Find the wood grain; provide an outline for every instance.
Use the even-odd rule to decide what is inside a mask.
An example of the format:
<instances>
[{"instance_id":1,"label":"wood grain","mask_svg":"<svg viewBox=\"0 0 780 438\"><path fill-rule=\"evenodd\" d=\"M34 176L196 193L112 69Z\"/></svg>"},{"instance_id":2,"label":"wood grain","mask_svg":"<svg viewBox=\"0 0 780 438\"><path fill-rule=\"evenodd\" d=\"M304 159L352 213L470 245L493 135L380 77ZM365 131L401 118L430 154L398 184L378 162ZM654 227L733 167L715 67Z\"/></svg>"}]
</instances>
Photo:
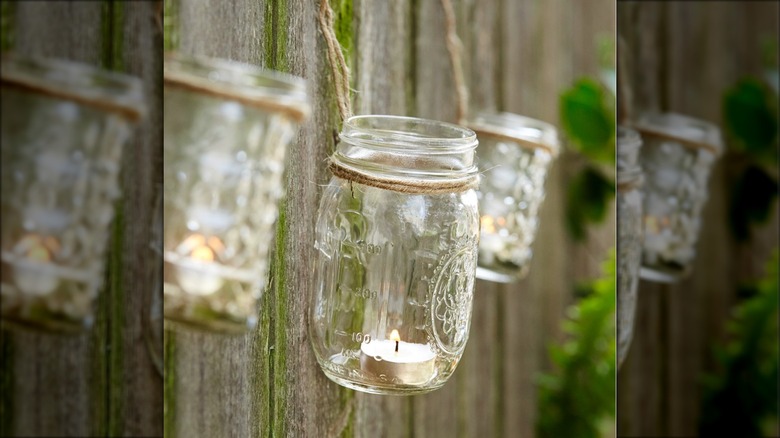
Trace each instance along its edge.
<instances>
[{"instance_id":1,"label":"wood grain","mask_svg":"<svg viewBox=\"0 0 780 438\"><path fill-rule=\"evenodd\" d=\"M307 79L314 112L287 151L287 195L278 227L275 265L270 283L261 304L261 324L254 333L238 339L177 333L175 353L168 365L175 379L175 391L165 396L174 403L175 436L237 436L249 431L254 436L532 436L536 417L535 376L545 366L546 346L560 335L559 324L575 284L571 275L582 262L588 265L578 271L585 277L599 274L593 267L615 241L613 231L594 232L592 246L570 257L577 246L567 238L562 216L568 166L556 163L548 184L548 197L543 209L531 277L516 285L477 284L470 339L460 365L447 386L430 394L411 397L383 397L346 390L328 381L313 358L305 323L312 285L311 252L320 188L330 178L322 162L334 148L333 138L339 127L330 70L316 19L318 1L243 2L228 6L217 0L178 3L180 52L240 60L297 74ZM507 110L557 123L557 95L579 75L595 73L595 31L614 34L614 6L608 3L574 12L562 1L453 1L463 47L464 69L471 93L472 110L487 109ZM445 33L440 0L393 1L341 0L331 2L335 12L351 10L351 34L353 49L348 55L352 76L354 113L405 114L454 122L456 105L450 61L445 48ZM579 39L587 53L577 55L568 38ZM571 28L571 22L593 19L593 25ZM550 29L569 29L560 36Z\"/></svg>"},{"instance_id":2,"label":"wood grain","mask_svg":"<svg viewBox=\"0 0 780 438\"><path fill-rule=\"evenodd\" d=\"M20 54L64 58L123 71L143 78L149 112L124 150L122 179L123 197L117 205L117 216L113 228L114 239L108 252L106 282L98 302L95 328L82 335L65 337L27 332L9 332L2 337L13 345L12 413L11 428L2 430L13 436L75 436L104 435L153 436L162 434L162 378L155 370L145 334L152 291L160 279L154 277L149 251L152 211L156 189L161 181L162 159L162 135L161 102L162 34L155 21L156 2L111 3L113 2L26 2L15 5L13 51Z\"/></svg>"},{"instance_id":3,"label":"wood grain","mask_svg":"<svg viewBox=\"0 0 780 438\"><path fill-rule=\"evenodd\" d=\"M736 291L741 282L759 277L770 250L778 244L777 209L767 225L759 228L750 243L737 244L728 230L728 199L740 162L728 152L716 165L710 177L709 198L703 212L704 219L692 275L674 286L660 286L645 282L640 284L634 345L619 375L619 436L691 436L697 433L701 394L700 378L703 372L714 372L713 345L726 339L725 324L736 301ZM708 4L689 2L626 2L618 4L618 32L625 39L631 62L626 67L630 74L634 104L632 115L647 110L675 111L721 124L721 101L724 91L745 75L762 76L761 38L778 38L778 4L755 2L717 2Z\"/></svg>"}]
</instances>

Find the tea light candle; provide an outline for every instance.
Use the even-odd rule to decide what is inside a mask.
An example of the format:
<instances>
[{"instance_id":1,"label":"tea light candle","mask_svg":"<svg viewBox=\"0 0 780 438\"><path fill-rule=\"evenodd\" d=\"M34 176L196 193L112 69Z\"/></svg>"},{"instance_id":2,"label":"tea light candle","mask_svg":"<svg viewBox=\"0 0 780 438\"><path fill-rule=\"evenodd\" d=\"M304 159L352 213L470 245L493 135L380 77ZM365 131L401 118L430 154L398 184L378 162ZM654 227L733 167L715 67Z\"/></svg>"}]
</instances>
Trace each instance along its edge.
<instances>
[{"instance_id":1,"label":"tea light candle","mask_svg":"<svg viewBox=\"0 0 780 438\"><path fill-rule=\"evenodd\" d=\"M361 345L360 361L362 370L380 376L384 376L389 380L396 379L404 384L422 384L429 380L435 374L435 354L427 344L420 344L401 341L397 330L392 330L389 340L380 340Z\"/></svg>"},{"instance_id":2,"label":"tea light candle","mask_svg":"<svg viewBox=\"0 0 780 438\"><path fill-rule=\"evenodd\" d=\"M220 289L224 283L224 279L216 272L218 267L215 261L216 252L222 248L222 244L216 237L206 238L199 234L192 234L177 249L178 253L189 254L175 262L177 278L182 289L188 293L195 295L211 295Z\"/></svg>"},{"instance_id":3,"label":"tea light candle","mask_svg":"<svg viewBox=\"0 0 780 438\"><path fill-rule=\"evenodd\" d=\"M34 234L27 234L17 244L13 251L22 256L13 262L14 281L19 289L23 292L31 295L40 296L47 295L55 290L59 284L59 278L55 275L51 261L53 254L59 247L57 240L52 237L44 237Z\"/></svg>"}]
</instances>

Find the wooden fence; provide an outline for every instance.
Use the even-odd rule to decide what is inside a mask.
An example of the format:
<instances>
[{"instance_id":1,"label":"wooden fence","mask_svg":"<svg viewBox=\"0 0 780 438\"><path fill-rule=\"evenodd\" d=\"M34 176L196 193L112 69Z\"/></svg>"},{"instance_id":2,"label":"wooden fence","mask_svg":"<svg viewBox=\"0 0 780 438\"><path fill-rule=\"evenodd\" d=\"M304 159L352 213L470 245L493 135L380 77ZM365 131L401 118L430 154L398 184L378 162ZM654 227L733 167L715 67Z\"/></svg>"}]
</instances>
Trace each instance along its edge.
<instances>
[{"instance_id":1,"label":"wooden fence","mask_svg":"<svg viewBox=\"0 0 780 438\"><path fill-rule=\"evenodd\" d=\"M547 366L546 344L560 337L560 322L571 299L574 281L598 276L601 260L614 242L614 214L585 244L575 245L568 239L563 220L564 191L575 159L565 153L552 170L530 277L517 285L503 286L480 282L476 290L471 335L462 362L447 386L431 394L412 397L383 397L348 391L327 380L314 359L306 330L306 311L312 286L311 251L320 189L329 176L323 160L332 152L339 123L325 44L317 24L317 1L288 1L284 2L203 0L174 2L174 29L179 52L239 60L297 74L308 79L314 111L288 152L287 196L280 222L273 279L260 305L260 327L245 337L228 338L192 333L167 333L166 430L169 436L532 436L536 411L535 373ZM614 5L609 2L455 0L458 35L464 44L464 68L471 93L471 109L501 109L557 123L558 94L582 74L598 75L596 36L614 36ZM400 114L455 121L456 97L447 50L442 6L438 0L356 1L345 0L331 2L337 14L339 38L347 44L356 113Z\"/></svg>"},{"instance_id":2,"label":"wooden fence","mask_svg":"<svg viewBox=\"0 0 780 438\"><path fill-rule=\"evenodd\" d=\"M618 375L618 432L620 436L696 436L701 402L701 374L714 371L713 345L726 339L725 327L737 297L737 288L743 282L760 277L771 250L778 246L777 203L770 222L758 230L750 243L736 243L728 228L728 199L738 164L729 153L716 165L710 180L710 196L703 213L704 220L692 276L673 286L641 282L634 341L629 354ZM626 52L619 55L632 85L632 114L645 110L675 111L721 124L721 101L724 91L745 75L763 77L762 39L778 39L778 4L773 2L618 2L618 36L624 39Z\"/></svg>"},{"instance_id":3,"label":"wooden fence","mask_svg":"<svg viewBox=\"0 0 780 438\"><path fill-rule=\"evenodd\" d=\"M165 380L156 373L147 343L145 322L150 310L150 292L159 282L151 268L160 261L149 255L153 205L162 176L162 2L38 2L3 4L3 12L10 15L13 51L74 59L139 75L146 81L150 113L125 151L123 175L124 198L120 203L95 330L82 336L65 338L3 330L2 431L3 435L119 435L205 437L228 436L533 436L536 408L535 375L548 367L547 343L561 338L560 323L576 282L600 275L600 262L614 243L614 213L580 245L569 240L563 218L565 191L578 158L564 152L550 173L530 277L509 287L479 281L475 297L471 336L462 361L447 386L431 394L412 397L379 397L346 390L327 380L313 357L306 328L314 222L322 184L329 178L323 159L332 151L339 124L325 45L318 28L316 0L165 1L171 9L177 51L240 60L306 77L315 110L288 151L286 197L279 222L272 280L260 304L259 328L244 337L229 337L187 332L165 332ZM611 2L568 2L561 0L454 0L472 111L483 109L505 110L557 123L558 95L579 76L598 76L597 37L615 35L615 8ZM438 0L332 1L339 20L339 38L348 42L355 113L404 114L454 122L456 101L441 4Z\"/></svg>"}]
</instances>

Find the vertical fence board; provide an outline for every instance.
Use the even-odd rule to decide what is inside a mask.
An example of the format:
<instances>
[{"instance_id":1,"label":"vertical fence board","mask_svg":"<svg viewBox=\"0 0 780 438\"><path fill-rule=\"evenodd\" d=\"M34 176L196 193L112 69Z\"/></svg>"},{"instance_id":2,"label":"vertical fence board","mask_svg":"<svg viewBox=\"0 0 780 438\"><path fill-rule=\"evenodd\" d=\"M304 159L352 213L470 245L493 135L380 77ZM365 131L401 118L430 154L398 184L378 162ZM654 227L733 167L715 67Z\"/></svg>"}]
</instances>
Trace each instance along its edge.
<instances>
[{"instance_id":1,"label":"vertical fence board","mask_svg":"<svg viewBox=\"0 0 780 438\"><path fill-rule=\"evenodd\" d=\"M736 291L741 281L757 279L772 247L777 247L776 209L768 225L758 228L752 242L741 244L735 242L728 228L729 193L740 164L729 152L716 164L710 177L709 199L703 211L703 221L692 276L675 285L661 286L640 282L634 345L619 375L619 429L621 436L691 436L697 433L701 402L701 373L715 371L712 346L726 339L725 324L736 301ZM633 87L634 103L633 114L646 110L663 110L679 112L721 124L721 102L724 91L745 75L762 76L761 37L778 38L777 3L744 2L690 3L635 2L619 5L619 34L628 42L631 64L627 66Z\"/></svg>"},{"instance_id":2,"label":"vertical fence board","mask_svg":"<svg viewBox=\"0 0 780 438\"><path fill-rule=\"evenodd\" d=\"M122 177L123 197L118 206L112 245L106 257L108 274L97 304L95 328L84 334L64 337L22 331L4 334L3 338L13 343L11 398L13 412L12 427L3 431L14 435L81 436L110 434L157 435L162 431L162 380L155 370L144 335L146 317L149 311L149 292L159 279L151 277L147 249L150 243L149 224L156 184L159 180L162 153L160 108L161 32L154 20L157 4L152 2L121 5L109 2L26 2L15 5L13 51L21 55L33 55L68 59L120 70L143 78L150 111L138 127L132 141L125 146Z\"/></svg>"}]
</instances>

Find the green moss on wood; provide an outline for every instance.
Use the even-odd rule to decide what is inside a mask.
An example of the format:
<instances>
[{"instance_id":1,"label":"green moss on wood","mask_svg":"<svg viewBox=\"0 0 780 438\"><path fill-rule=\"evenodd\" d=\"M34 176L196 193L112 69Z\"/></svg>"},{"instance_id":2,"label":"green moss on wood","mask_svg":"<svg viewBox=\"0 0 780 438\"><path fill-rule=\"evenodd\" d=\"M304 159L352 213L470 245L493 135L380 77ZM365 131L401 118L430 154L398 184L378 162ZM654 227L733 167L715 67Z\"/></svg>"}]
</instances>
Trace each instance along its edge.
<instances>
[{"instance_id":1,"label":"green moss on wood","mask_svg":"<svg viewBox=\"0 0 780 438\"><path fill-rule=\"evenodd\" d=\"M287 5L286 0L281 0L273 2L267 2L265 6L264 15L265 24L264 29L264 62L266 67L276 70L285 72L289 72L289 59L287 55L288 26Z\"/></svg>"},{"instance_id":2,"label":"green moss on wood","mask_svg":"<svg viewBox=\"0 0 780 438\"><path fill-rule=\"evenodd\" d=\"M175 408L176 404L175 355L176 342L175 333L169 330L164 330L164 369L163 373L164 397L164 438L173 438L175 435Z\"/></svg>"},{"instance_id":3,"label":"green moss on wood","mask_svg":"<svg viewBox=\"0 0 780 438\"><path fill-rule=\"evenodd\" d=\"M101 29L102 39L102 63L104 68L117 71L122 71L124 66L122 51L122 46L124 34L123 29L123 3L119 1L109 0L105 0L103 4Z\"/></svg>"},{"instance_id":4,"label":"green moss on wood","mask_svg":"<svg viewBox=\"0 0 780 438\"><path fill-rule=\"evenodd\" d=\"M123 434L123 393L125 389L123 384L124 370L124 349L123 336L125 303L123 285L123 263L125 226L124 209L120 204L117 208L117 213L114 225L112 245L110 249L109 268L110 283L109 292L109 319L108 323L109 333L109 369L107 394L108 404L108 431L111 436L119 436Z\"/></svg>"},{"instance_id":5,"label":"green moss on wood","mask_svg":"<svg viewBox=\"0 0 780 438\"><path fill-rule=\"evenodd\" d=\"M14 24L15 10L16 2L4 1L0 5L0 49L4 52L11 49L13 46L14 38Z\"/></svg>"},{"instance_id":6,"label":"green moss on wood","mask_svg":"<svg viewBox=\"0 0 780 438\"><path fill-rule=\"evenodd\" d=\"M270 349L272 386L269 392L271 396L272 416L270 435L276 437L286 436L287 425L285 420L287 395L286 356L287 310L285 244L287 239L287 230L286 213L287 201L283 199L279 206L280 211L277 228L273 276L274 280L275 308L273 323L272 351Z\"/></svg>"},{"instance_id":7,"label":"green moss on wood","mask_svg":"<svg viewBox=\"0 0 780 438\"><path fill-rule=\"evenodd\" d=\"M163 11L164 43L163 47L165 52L177 50L179 43L179 24L178 17L179 5L177 0L164 0Z\"/></svg>"},{"instance_id":8,"label":"green moss on wood","mask_svg":"<svg viewBox=\"0 0 780 438\"><path fill-rule=\"evenodd\" d=\"M334 23L334 28L337 40L341 46L347 65L350 66L354 47L353 14L353 5L352 0L331 0L331 5L334 11L335 18Z\"/></svg>"}]
</instances>

